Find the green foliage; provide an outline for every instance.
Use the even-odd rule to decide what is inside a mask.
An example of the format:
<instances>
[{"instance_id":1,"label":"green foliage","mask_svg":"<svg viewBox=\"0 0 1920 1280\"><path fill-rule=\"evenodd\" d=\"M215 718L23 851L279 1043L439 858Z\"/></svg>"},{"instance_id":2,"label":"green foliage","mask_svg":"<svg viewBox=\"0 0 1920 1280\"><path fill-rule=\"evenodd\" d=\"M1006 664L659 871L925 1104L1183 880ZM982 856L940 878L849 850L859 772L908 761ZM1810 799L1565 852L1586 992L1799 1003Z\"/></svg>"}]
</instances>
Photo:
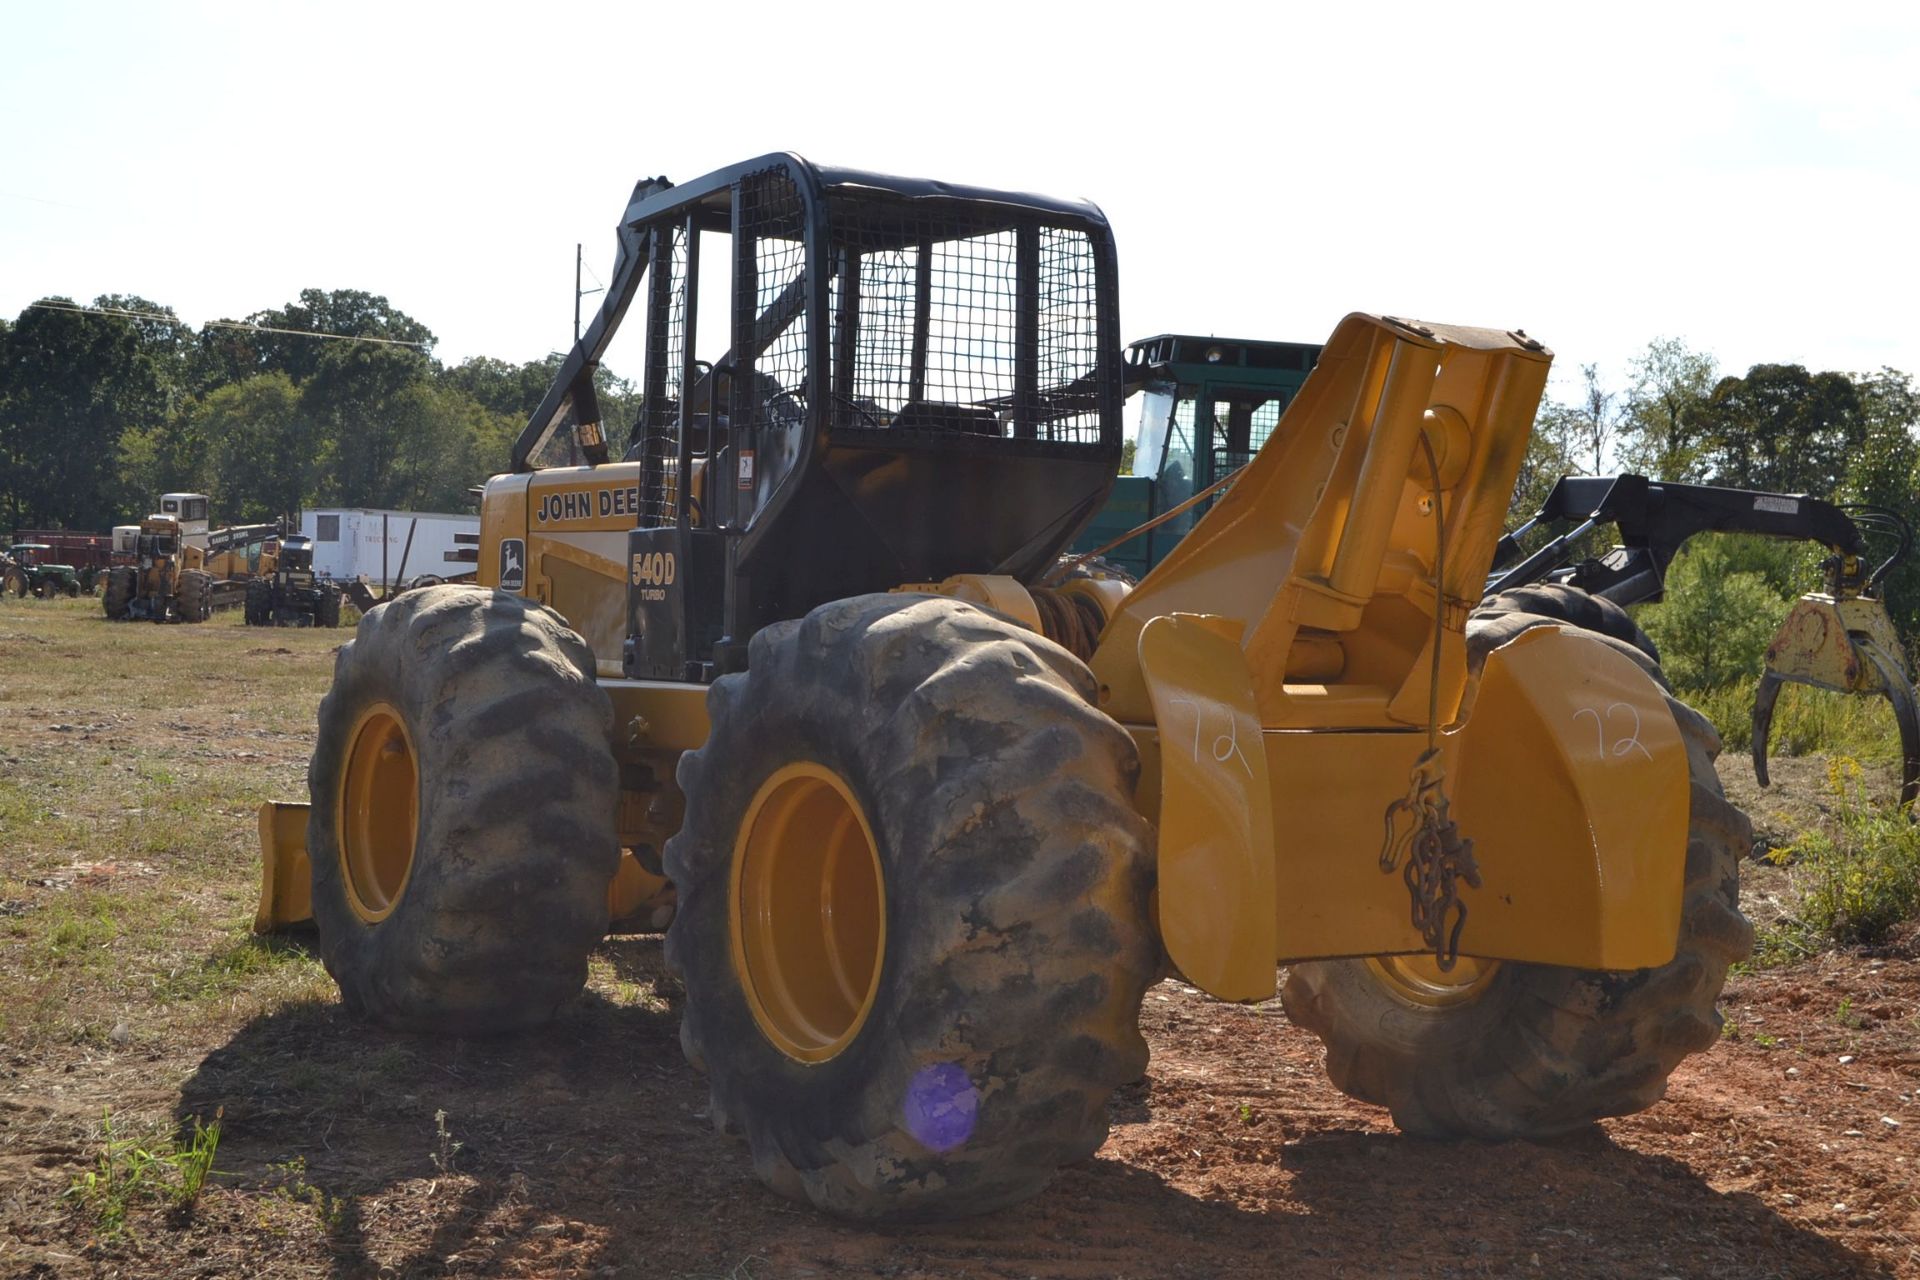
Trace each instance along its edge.
<instances>
[{"instance_id":1,"label":"green foliage","mask_svg":"<svg viewBox=\"0 0 1920 1280\"><path fill-rule=\"evenodd\" d=\"M1561 477L1579 471L1570 446L1572 410L1549 400L1542 400L1538 410L1510 503L1507 524L1510 529L1528 520L1540 509L1556 481Z\"/></svg>"},{"instance_id":2,"label":"green foliage","mask_svg":"<svg viewBox=\"0 0 1920 1280\"><path fill-rule=\"evenodd\" d=\"M28 307L0 341L0 520L9 525L106 527L117 513L118 487L114 468L120 436L128 427L151 427L168 419L183 388L184 361L174 323L74 312L70 299L54 298L52 307ZM159 306L138 298L109 295L94 300L96 305L159 312Z\"/></svg>"},{"instance_id":3,"label":"green foliage","mask_svg":"<svg viewBox=\"0 0 1920 1280\"><path fill-rule=\"evenodd\" d=\"M1771 725L1770 755L1777 758L1840 754L1875 763L1896 763L1900 758L1898 735L1888 703L1882 698L1847 694L1790 683L1781 689ZM1750 739L1758 672L1714 689L1682 689L1686 701L1713 723L1730 751L1743 754Z\"/></svg>"},{"instance_id":4,"label":"green foliage","mask_svg":"<svg viewBox=\"0 0 1920 1280\"><path fill-rule=\"evenodd\" d=\"M1864 425L1861 441L1854 449L1835 499L1890 508L1912 521L1920 521L1920 505L1914 498L1920 486L1920 443L1914 432L1920 425L1920 397L1906 374L1884 369L1875 374L1855 376ZM1899 633L1908 640L1909 650L1920 637L1920 557L1915 557L1891 571L1883 585L1883 597ZM1889 555L1893 547L1883 539L1869 542L1875 560Z\"/></svg>"},{"instance_id":5,"label":"green foliage","mask_svg":"<svg viewBox=\"0 0 1920 1280\"><path fill-rule=\"evenodd\" d=\"M1664 602L1640 609L1637 620L1659 647L1666 672L1678 690L1713 690L1758 674L1768 645L1791 606L1792 592L1782 589L1781 579L1792 579L1780 570L1782 545L1755 538L1705 537L1694 539L1672 563L1666 578Z\"/></svg>"},{"instance_id":6,"label":"green foliage","mask_svg":"<svg viewBox=\"0 0 1920 1280\"><path fill-rule=\"evenodd\" d=\"M287 375L274 371L220 387L210 393L193 414L197 437L205 442L204 468L198 482L220 496L223 520L236 523L253 523L294 516L315 492L323 461L319 427L302 408L300 393Z\"/></svg>"},{"instance_id":7,"label":"green foliage","mask_svg":"<svg viewBox=\"0 0 1920 1280\"><path fill-rule=\"evenodd\" d=\"M1622 459L1627 469L1659 479L1689 481L1701 479L1702 452L1700 408L1712 391L1716 369L1712 356L1692 351L1678 338L1656 339L1629 364L1632 375L1621 432Z\"/></svg>"},{"instance_id":8,"label":"green foliage","mask_svg":"<svg viewBox=\"0 0 1920 1280\"><path fill-rule=\"evenodd\" d=\"M447 1125L447 1112L443 1109L437 1109L434 1116L436 1135L435 1147L430 1153L435 1168L441 1177L449 1176L453 1171L455 1161L464 1144L454 1139Z\"/></svg>"},{"instance_id":9,"label":"green foliage","mask_svg":"<svg viewBox=\"0 0 1920 1280\"><path fill-rule=\"evenodd\" d=\"M1785 853L1800 897L1794 915L1760 937L1755 952L1760 963L1778 963L1804 958L1835 944L1846 946L1875 945L1886 941L1895 928L1920 912L1920 829L1905 813L1872 804L1859 762L1841 755L1828 764L1828 788L1834 800L1835 826L1830 830L1809 830Z\"/></svg>"},{"instance_id":10,"label":"green foliage","mask_svg":"<svg viewBox=\"0 0 1920 1280\"><path fill-rule=\"evenodd\" d=\"M560 356L518 365L482 357L445 370L432 359L433 333L380 296L355 290L308 290L294 303L248 316L249 329L211 322L196 334L156 303L117 294L98 298L95 306L154 313L157 319L29 307L14 324L0 323L0 528L22 525L102 529L146 515L162 491L210 492L218 523L269 521L315 504L457 510L468 504L468 490L506 467L511 443L550 387ZM595 375L605 420L617 444L638 414L639 390L602 367Z\"/></svg>"},{"instance_id":11,"label":"green foliage","mask_svg":"<svg viewBox=\"0 0 1920 1280\"><path fill-rule=\"evenodd\" d=\"M66 1193L69 1198L89 1208L101 1235L110 1239L126 1232L128 1209L141 1202L163 1202L182 1212L191 1212L205 1188L221 1138L221 1115L208 1124L194 1116L192 1131L150 1140L116 1135L111 1108L103 1111L101 1148L93 1168L76 1177Z\"/></svg>"},{"instance_id":12,"label":"green foliage","mask_svg":"<svg viewBox=\"0 0 1920 1280\"><path fill-rule=\"evenodd\" d=\"M274 1191L276 1197L290 1204L304 1204L312 1211L319 1229L330 1238L336 1236L345 1226L348 1201L306 1181L307 1166L304 1157L295 1157L289 1161L277 1163L271 1166L280 1179Z\"/></svg>"},{"instance_id":13,"label":"green foliage","mask_svg":"<svg viewBox=\"0 0 1920 1280\"><path fill-rule=\"evenodd\" d=\"M1812 374L1801 365L1763 364L1752 367L1744 377L1723 377L1698 411L1703 444L1715 483L1735 487L1823 495L1835 491L1866 431L1858 388L1845 374L1829 372Z\"/></svg>"}]
</instances>

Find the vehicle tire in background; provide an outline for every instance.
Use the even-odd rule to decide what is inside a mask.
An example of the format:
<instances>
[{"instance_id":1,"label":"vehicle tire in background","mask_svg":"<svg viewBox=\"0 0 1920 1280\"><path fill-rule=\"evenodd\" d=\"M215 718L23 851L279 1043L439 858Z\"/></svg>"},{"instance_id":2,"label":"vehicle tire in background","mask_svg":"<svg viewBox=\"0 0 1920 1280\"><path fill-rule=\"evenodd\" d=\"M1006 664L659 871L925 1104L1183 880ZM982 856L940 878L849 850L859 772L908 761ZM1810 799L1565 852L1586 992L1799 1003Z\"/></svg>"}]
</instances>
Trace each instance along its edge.
<instances>
[{"instance_id":1,"label":"vehicle tire in background","mask_svg":"<svg viewBox=\"0 0 1920 1280\"><path fill-rule=\"evenodd\" d=\"M208 620L212 613L212 590L213 580L210 574L197 570L184 570L179 575L176 586L174 608L177 622L200 623Z\"/></svg>"},{"instance_id":2,"label":"vehicle tire in background","mask_svg":"<svg viewBox=\"0 0 1920 1280\"><path fill-rule=\"evenodd\" d=\"M336 589L329 587L323 590L318 601L316 612L317 625L327 628L338 628L341 624L341 593Z\"/></svg>"},{"instance_id":3,"label":"vehicle tire in background","mask_svg":"<svg viewBox=\"0 0 1920 1280\"><path fill-rule=\"evenodd\" d=\"M368 613L337 658L332 687L320 705L318 738L309 771L308 850L321 955L349 1010L389 1027L463 1036L507 1032L543 1023L586 982L588 956L607 926L608 888L619 862L611 703L595 681L593 653L556 613L516 595L463 585L411 593Z\"/></svg>"},{"instance_id":4,"label":"vehicle tire in background","mask_svg":"<svg viewBox=\"0 0 1920 1280\"><path fill-rule=\"evenodd\" d=\"M1130 803L1139 763L1129 735L1095 707L1092 674L1063 648L998 616L949 599L891 595L843 599L754 636L746 672L717 679L707 697L713 731L678 767L689 819L664 848L665 870L680 894L666 955L687 986L681 1040L691 1063L708 1073L714 1122L743 1130L759 1175L778 1192L853 1219L923 1220L979 1214L1027 1197L1105 1140L1110 1091L1142 1075L1148 1050L1137 1026L1140 1001L1161 960L1148 909L1153 867L1151 830Z\"/></svg>"},{"instance_id":5,"label":"vehicle tire in background","mask_svg":"<svg viewBox=\"0 0 1920 1280\"><path fill-rule=\"evenodd\" d=\"M4 578L0 578L0 592L18 598L23 598L29 593L29 584L25 573L16 568L7 571Z\"/></svg>"},{"instance_id":6,"label":"vehicle tire in background","mask_svg":"<svg viewBox=\"0 0 1920 1280\"><path fill-rule=\"evenodd\" d=\"M1326 1042L1328 1072L1335 1085L1352 1096L1389 1108L1398 1127L1413 1134L1501 1139L1547 1137L1608 1117L1640 1111L1663 1097L1668 1076L1683 1058L1716 1042L1722 1020L1715 1006L1729 965L1751 952L1752 929L1738 908L1738 869L1751 841L1748 819L1726 801L1712 763L1721 746L1706 718L1668 697L1689 759L1692 787L1680 938L1674 960L1658 968L1614 972L1462 959L1451 973L1441 973L1429 957L1386 957L1304 963L1293 966L1282 995L1288 1016ZM1470 668L1477 672L1491 651L1535 626L1570 625L1595 633L1666 684L1630 618L1616 606L1564 586L1544 592L1529 587L1490 598L1470 619L1467 632Z\"/></svg>"},{"instance_id":7,"label":"vehicle tire in background","mask_svg":"<svg viewBox=\"0 0 1920 1280\"><path fill-rule=\"evenodd\" d=\"M106 618L114 620L125 620L129 615L131 601L137 588L137 570L130 566L115 566L108 570L103 598L103 607Z\"/></svg>"},{"instance_id":8,"label":"vehicle tire in background","mask_svg":"<svg viewBox=\"0 0 1920 1280\"><path fill-rule=\"evenodd\" d=\"M272 626L271 607L271 584L262 578L254 578L246 584L243 624L250 626Z\"/></svg>"}]
</instances>

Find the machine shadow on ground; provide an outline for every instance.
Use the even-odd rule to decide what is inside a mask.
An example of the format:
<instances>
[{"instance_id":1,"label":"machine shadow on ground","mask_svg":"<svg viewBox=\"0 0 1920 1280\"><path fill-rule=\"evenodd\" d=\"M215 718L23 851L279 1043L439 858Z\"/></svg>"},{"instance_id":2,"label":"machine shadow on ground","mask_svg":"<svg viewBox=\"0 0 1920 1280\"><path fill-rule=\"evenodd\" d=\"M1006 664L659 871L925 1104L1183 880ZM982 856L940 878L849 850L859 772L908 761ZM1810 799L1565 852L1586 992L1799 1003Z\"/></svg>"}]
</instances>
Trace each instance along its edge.
<instances>
[{"instance_id":1,"label":"machine shadow on ground","mask_svg":"<svg viewBox=\"0 0 1920 1280\"><path fill-rule=\"evenodd\" d=\"M504 1039L458 1040L390 1033L363 1024L333 1002L294 1005L255 1020L202 1060L180 1094L179 1117L225 1114L220 1167L239 1190L296 1184L324 1210L318 1247L335 1276L569 1272L703 1276L741 1274L1269 1275L1278 1259L1295 1259L1289 1274L1618 1274L1642 1250L1676 1275L1871 1275L1871 1262L1779 1217L1751 1196L1719 1194L1683 1163L1622 1148L1598 1128L1551 1144L1436 1143L1378 1131L1289 1127L1266 1202L1241 1187L1230 1201L1184 1173L1179 1186L1154 1168L1101 1156L1066 1171L1040 1198L987 1218L942 1226L875 1228L837 1222L768 1193L755 1179L745 1145L712 1132L703 1080L684 1062L678 1042L679 998L655 937L610 938L596 954L611 974L539 1032ZM1116 1127L1147 1121L1152 1077L1117 1098Z\"/></svg>"}]
</instances>

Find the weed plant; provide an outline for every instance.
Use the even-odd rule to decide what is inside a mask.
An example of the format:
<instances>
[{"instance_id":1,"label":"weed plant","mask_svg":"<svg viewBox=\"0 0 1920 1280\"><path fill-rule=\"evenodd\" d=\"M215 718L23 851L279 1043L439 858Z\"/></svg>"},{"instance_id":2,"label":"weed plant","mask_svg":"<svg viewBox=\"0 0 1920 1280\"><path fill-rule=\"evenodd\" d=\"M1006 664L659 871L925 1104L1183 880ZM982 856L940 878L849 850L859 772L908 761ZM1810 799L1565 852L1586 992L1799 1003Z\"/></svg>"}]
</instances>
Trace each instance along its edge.
<instances>
[{"instance_id":1,"label":"weed plant","mask_svg":"<svg viewBox=\"0 0 1920 1280\"><path fill-rule=\"evenodd\" d=\"M100 1236L111 1239L125 1234L129 1209L140 1203L164 1203L185 1215L195 1207L211 1174L222 1131L219 1113L209 1124L194 1116L191 1136L183 1132L148 1139L116 1133L111 1108L102 1117L102 1146L93 1168L77 1176L66 1195L92 1212Z\"/></svg>"},{"instance_id":2,"label":"weed plant","mask_svg":"<svg viewBox=\"0 0 1920 1280\"><path fill-rule=\"evenodd\" d=\"M1885 943L1899 925L1920 913L1920 831L1904 810L1875 805L1866 794L1868 787L1859 760L1838 755L1829 762L1826 784L1834 800L1832 830L1806 830L1792 846L1774 851L1770 856L1791 868L1798 899L1796 912L1756 941L1756 961L1763 964L1803 959L1833 946L1868 947Z\"/></svg>"}]
</instances>

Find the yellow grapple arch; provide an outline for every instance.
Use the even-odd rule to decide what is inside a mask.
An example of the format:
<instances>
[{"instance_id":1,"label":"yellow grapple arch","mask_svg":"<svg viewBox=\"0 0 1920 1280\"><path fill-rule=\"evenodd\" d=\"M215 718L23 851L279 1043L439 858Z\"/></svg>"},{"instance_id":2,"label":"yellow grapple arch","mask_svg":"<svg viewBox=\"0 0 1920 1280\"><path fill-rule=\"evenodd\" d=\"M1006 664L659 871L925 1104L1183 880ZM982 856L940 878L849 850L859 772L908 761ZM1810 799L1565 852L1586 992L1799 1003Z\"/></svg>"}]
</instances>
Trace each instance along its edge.
<instances>
[{"instance_id":1,"label":"yellow grapple arch","mask_svg":"<svg viewBox=\"0 0 1920 1280\"><path fill-rule=\"evenodd\" d=\"M1472 917L1460 942L1463 954L1600 968L1661 964L1675 949L1687 818L1687 761L1662 691L1635 663L1599 640L1546 628L1493 655L1471 688L1463 629L1480 593L1552 356L1525 335L1353 315L1340 324L1303 390L1244 474L1172 554L1119 606L1092 660L1105 708L1135 734L1147 765L1141 807L1159 823L1160 913L1167 949L1193 982L1221 997L1252 1000L1273 994L1275 960L1421 951L1403 885L1378 867L1386 813L1427 744L1429 707L1437 714L1454 817L1474 844L1486 887L1467 894ZM1433 588L1440 520L1445 519L1446 581Z\"/></svg>"}]
</instances>

